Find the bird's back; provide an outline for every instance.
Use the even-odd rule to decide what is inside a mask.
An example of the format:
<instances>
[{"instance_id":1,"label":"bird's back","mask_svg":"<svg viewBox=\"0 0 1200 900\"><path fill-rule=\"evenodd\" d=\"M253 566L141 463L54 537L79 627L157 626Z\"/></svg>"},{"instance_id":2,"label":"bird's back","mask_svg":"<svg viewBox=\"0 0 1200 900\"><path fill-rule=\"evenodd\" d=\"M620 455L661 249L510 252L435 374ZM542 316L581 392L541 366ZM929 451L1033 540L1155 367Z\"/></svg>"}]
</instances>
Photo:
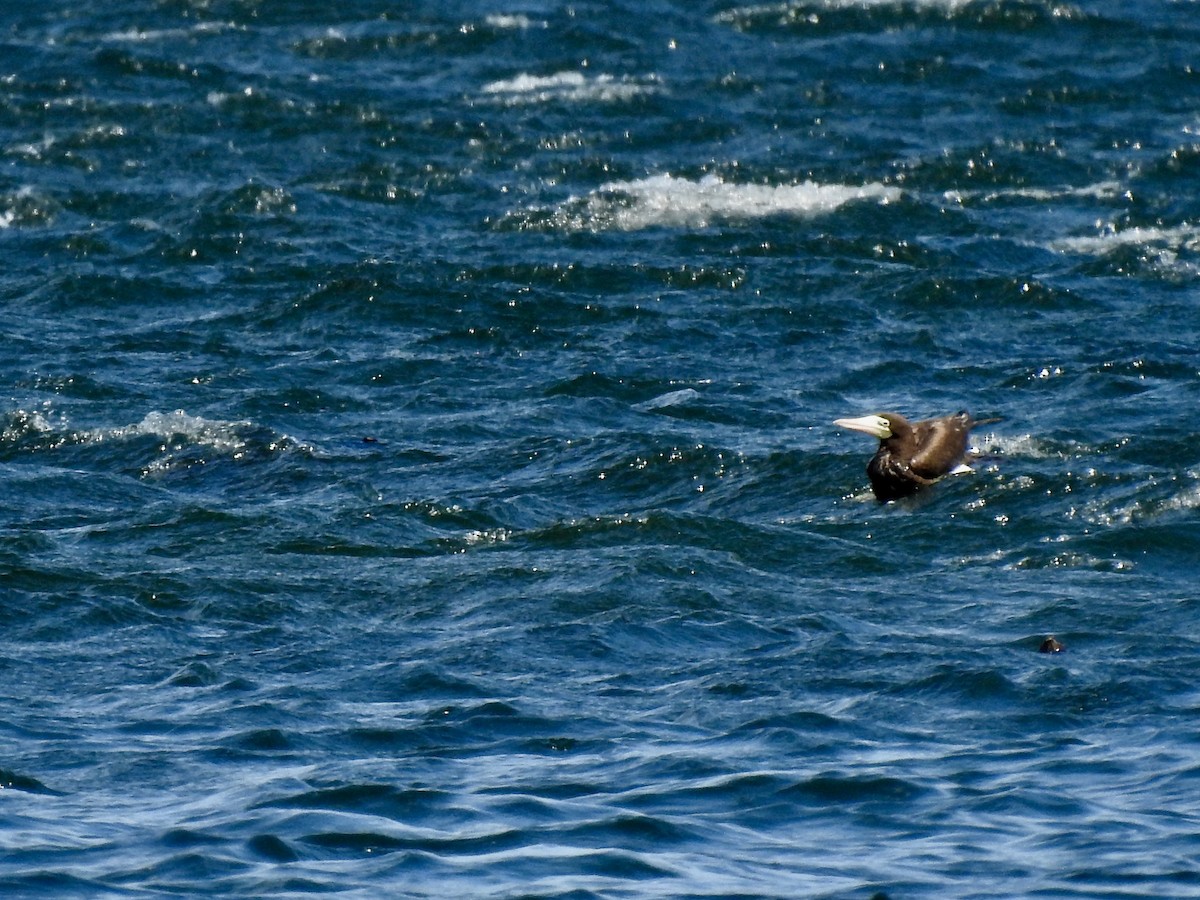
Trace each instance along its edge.
<instances>
[{"instance_id":1,"label":"bird's back","mask_svg":"<svg viewBox=\"0 0 1200 900\"><path fill-rule=\"evenodd\" d=\"M969 435L974 422L967 412L961 411L953 415L926 420L912 424L915 447L909 463L913 471L925 478L933 479L945 475L961 463L967 451Z\"/></svg>"}]
</instances>

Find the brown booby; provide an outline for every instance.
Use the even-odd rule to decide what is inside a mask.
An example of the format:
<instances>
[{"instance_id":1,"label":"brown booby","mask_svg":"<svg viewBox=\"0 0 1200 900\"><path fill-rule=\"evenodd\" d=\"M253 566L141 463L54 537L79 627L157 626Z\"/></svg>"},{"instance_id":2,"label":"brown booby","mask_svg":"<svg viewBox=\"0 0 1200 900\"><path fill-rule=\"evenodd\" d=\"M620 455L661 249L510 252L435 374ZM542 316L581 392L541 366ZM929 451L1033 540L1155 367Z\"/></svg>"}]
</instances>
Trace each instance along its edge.
<instances>
[{"instance_id":1,"label":"brown booby","mask_svg":"<svg viewBox=\"0 0 1200 900\"><path fill-rule=\"evenodd\" d=\"M965 410L951 415L910 423L901 414L884 413L835 420L835 425L870 435L880 440L879 448L866 467L876 499L883 502L899 499L913 494L944 476L965 465L969 433L974 426L997 420L993 419L975 421Z\"/></svg>"},{"instance_id":2,"label":"brown booby","mask_svg":"<svg viewBox=\"0 0 1200 900\"><path fill-rule=\"evenodd\" d=\"M1042 642L1039 647L1039 652L1046 653L1055 653L1062 652L1066 647L1052 635L1048 635Z\"/></svg>"}]
</instances>

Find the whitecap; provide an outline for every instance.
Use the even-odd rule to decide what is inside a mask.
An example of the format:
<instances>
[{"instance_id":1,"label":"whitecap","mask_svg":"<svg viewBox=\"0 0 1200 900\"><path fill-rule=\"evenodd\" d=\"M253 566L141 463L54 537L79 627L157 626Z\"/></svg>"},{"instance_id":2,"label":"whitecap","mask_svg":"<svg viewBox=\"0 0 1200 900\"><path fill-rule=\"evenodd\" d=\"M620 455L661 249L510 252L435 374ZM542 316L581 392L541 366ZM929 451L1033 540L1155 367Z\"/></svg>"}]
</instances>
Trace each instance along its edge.
<instances>
[{"instance_id":1,"label":"whitecap","mask_svg":"<svg viewBox=\"0 0 1200 900\"><path fill-rule=\"evenodd\" d=\"M972 454L986 456L994 455L1027 459L1066 459L1071 457L1062 448L1053 445L1031 434L1001 435L990 433L977 433L972 435Z\"/></svg>"},{"instance_id":2,"label":"whitecap","mask_svg":"<svg viewBox=\"0 0 1200 900\"><path fill-rule=\"evenodd\" d=\"M990 203L1011 199L1028 200L1043 202L1077 198L1084 199L1113 200L1127 191L1118 181L1103 181L1092 184L1075 187L1047 188L1029 187L982 191L966 191L955 189L944 192L943 197L946 201L962 205L972 201Z\"/></svg>"},{"instance_id":3,"label":"whitecap","mask_svg":"<svg viewBox=\"0 0 1200 900\"><path fill-rule=\"evenodd\" d=\"M1200 508L1200 481L1195 473L1189 472L1186 477L1175 475L1164 477L1151 476L1143 487L1148 490L1166 488L1167 494L1150 497L1140 496L1124 503L1108 506L1100 502L1090 504L1079 512L1088 521L1101 526L1129 525L1147 521L1154 521L1166 516L1183 513L1190 514Z\"/></svg>"},{"instance_id":4,"label":"whitecap","mask_svg":"<svg viewBox=\"0 0 1200 900\"><path fill-rule=\"evenodd\" d=\"M5 150L6 155L12 155L38 161L45 159L49 150L59 141L53 134L45 134L41 141L15 144Z\"/></svg>"},{"instance_id":5,"label":"whitecap","mask_svg":"<svg viewBox=\"0 0 1200 900\"><path fill-rule=\"evenodd\" d=\"M1189 513L1200 509L1200 484L1194 484L1163 501L1162 508L1164 512L1184 512Z\"/></svg>"},{"instance_id":6,"label":"whitecap","mask_svg":"<svg viewBox=\"0 0 1200 900\"><path fill-rule=\"evenodd\" d=\"M863 201L885 204L899 199L900 189L877 183L855 186L816 183L811 181L788 185L729 183L714 174L695 180L664 174L639 180L607 183L583 198L571 198L553 216L555 223L569 230L638 230L657 226L703 228L718 220L745 220L777 215L810 216L831 212L850 202Z\"/></svg>"},{"instance_id":7,"label":"whitecap","mask_svg":"<svg viewBox=\"0 0 1200 900\"><path fill-rule=\"evenodd\" d=\"M170 413L150 412L138 424L117 430L125 435L149 435L167 439L179 437L190 443L208 446L219 451L235 454L245 449L246 441L241 432L250 425L246 422L232 422L208 419L190 415L180 409Z\"/></svg>"},{"instance_id":8,"label":"whitecap","mask_svg":"<svg viewBox=\"0 0 1200 900\"><path fill-rule=\"evenodd\" d=\"M514 534L513 530L499 526L494 528L469 530L464 536L464 541L468 546L489 545L503 543L509 540Z\"/></svg>"},{"instance_id":9,"label":"whitecap","mask_svg":"<svg viewBox=\"0 0 1200 900\"><path fill-rule=\"evenodd\" d=\"M544 21L536 22L524 14L490 14L485 17L486 24L498 30L527 30L535 26L548 27Z\"/></svg>"},{"instance_id":10,"label":"whitecap","mask_svg":"<svg viewBox=\"0 0 1200 900\"><path fill-rule=\"evenodd\" d=\"M30 187L26 186L11 194L0 194L0 228L44 224L52 219L57 206L48 198L38 194Z\"/></svg>"},{"instance_id":11,"label":"whitecap","mask_svg":"<svg viewBox=\"0 0 1200 900\"><path fill-rule=\"evenodd\" d=\"M4 443L15 442L31 435L44 435L52 432L53 427L40 412L17 409L6 415L0 423L0 442Z\"/></svg>"},{"instance_id":12,"label":"whitecap","mask_svg":"<svg viewBox=\"0 0 1200 900\"><path fill-rule=\"evenodd\" d=\"M1200 227L1186 224L1173 227L1139 226L1121 229L1109 225L1096 235L1075 236L1059 239L1051 244L1052 249L1076 253L1102 255L1120 247L1135 246L1157 251L1162 255L1172 255L1181 250L1200 251Z\"/></svg>"},{"instance_id":13,"label":"whitecap","mask_svg":"<svg viewBox=\"0 0 1200 900\"><path fill-rule=\"evenodd\" d=\"M1170 278L1190 280L1200 276L1200 262L1195 258L1200 249L1200 225L1184 224L1172 227L1144 226L1118 228L1111 224L1102 227L1098 234L1065 237L1050 242L1048 246L1051 251L1103 258L1112 253L1124 250L1133 250L1138 255L1135 267ZM1126 264L1121 262L1121 271L1126 271Z\"/></svg>"},{"instance_id":14,"label":"whitecap","mask_svg":"<svg viewBox=\"0 0 1200 900\"><path fill-rule=\"evenodd\" d=\"M546 76L540 76L522 73L510 79L493 81L483 86L482 93L492 100L511 106L551 102L608 102L623 101L662 90L659 79L653 75L638 77L603 74L588 76L576 71L565 71Z\"/></svg>"},{"instance_id":15,"label":"whitecap","mask_svg":"<svg viewBox=\"0 0 1200 900\"><path fill-rule=\"evenodd\" d=\"M642 411L651 411L685 404L701 396L694 388L685 388L678 390L672 391L635 405L635 409Z\"/></svg>"},{"instance_id":16,"label":"whitecap","mask_svg":"<svg viewBox=\"0 0 1200 900\"><path fill-rule=\"evenodd\" d=\"M145 415L141 421L134 424L78 432L80 440L96 442L128 439L147 436L157 438L163 442L162 451L176 451L188 446L206 447L222 455L240 459L250 451L272 452L288 448L299 448L311 452L312 448L248 421L233 421L214 419L191 415L180 409L169 413L153 411Z\"/></svg>"},{"instance_id":17,"label":"whitecap","mask_svg":"<svg viewBox=\"0 0 1200 900\"><path fill-rule=\"evenodd\" d=\"M186 28L152 29L142 29L135 27L120 31L111 32L102 36L101 41L113 43L151 43L188 37L198 34L218 34L228 30L236 30L238 26L231 23L213 22L202 22Z\"/></svg>"},{"instance_id":18,"label":"whitecap","mask_svg":"<svg viewBox=\"0 0 1200 900\"><path fill-rule=\"evenodd\" d=\"M715 21L725 24L736 24L751 20L775 19L784 23L804 18L808 14L830 11L894 7L900 9L931 9L953 14L979 1L977 0L789 0L784 2L753 4L736 7L720 12L714 17Z\"/></svg>"}]
</instances>

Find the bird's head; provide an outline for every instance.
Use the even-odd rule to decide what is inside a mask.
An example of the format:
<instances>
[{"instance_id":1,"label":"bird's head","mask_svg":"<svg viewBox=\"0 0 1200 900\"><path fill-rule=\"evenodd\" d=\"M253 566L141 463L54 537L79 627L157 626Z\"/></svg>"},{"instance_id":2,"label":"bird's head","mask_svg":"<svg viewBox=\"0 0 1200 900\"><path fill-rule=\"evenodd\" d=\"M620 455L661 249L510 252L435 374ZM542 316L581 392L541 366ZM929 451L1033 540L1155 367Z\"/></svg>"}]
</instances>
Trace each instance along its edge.
<instances>
[{"instance_id":1,"label":"bird's head","mask_svg":"<svg viewBox=\"0 0 1200 900\"><path fill-rule=\"evenodd\" d=\"M887 414L873 414L857 418L844 418L835 420L834 425L872 436L880 440L889 440L896 432L895 421L898 417Z\"/></svg>"}]
</instances>

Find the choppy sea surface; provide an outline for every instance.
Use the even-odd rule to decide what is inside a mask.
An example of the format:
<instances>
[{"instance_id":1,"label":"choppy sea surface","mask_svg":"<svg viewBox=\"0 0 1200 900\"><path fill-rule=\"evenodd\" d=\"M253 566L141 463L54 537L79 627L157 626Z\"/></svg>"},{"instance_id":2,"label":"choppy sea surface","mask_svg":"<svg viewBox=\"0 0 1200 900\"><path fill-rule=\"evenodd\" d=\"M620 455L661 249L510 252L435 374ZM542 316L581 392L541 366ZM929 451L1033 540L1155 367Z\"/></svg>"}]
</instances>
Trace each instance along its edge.
<instances>
[{"instance_id":1,"label":"choppy sea surface","mask_svg":"<svg viewBox=\"0 0 1200 900\"><path fill-rule=\"evenodd\" d=\"M779 2L257 2L253 0L45 0L0 11L0 892L6 897L968 898L1185 896L1200 893L1200 7L1184 0L783 0ZM880 410L921 418L963 409L995 421L976 431L977 464L908 502L877 504L863 471L874 443L831 422Z\"/></svg>"}]
</instances>

